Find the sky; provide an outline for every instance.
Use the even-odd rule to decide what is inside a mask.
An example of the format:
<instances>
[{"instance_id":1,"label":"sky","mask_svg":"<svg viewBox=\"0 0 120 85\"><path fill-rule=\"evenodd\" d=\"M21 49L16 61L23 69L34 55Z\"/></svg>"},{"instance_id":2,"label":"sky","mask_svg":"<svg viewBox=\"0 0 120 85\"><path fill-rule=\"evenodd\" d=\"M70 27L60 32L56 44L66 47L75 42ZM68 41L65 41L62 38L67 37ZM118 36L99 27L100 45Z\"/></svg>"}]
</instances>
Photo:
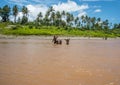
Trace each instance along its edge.
<instances>
[{"instance_id":1,"label":"sky","mask_svg":"<svg viewBox=\"0 0 120 85\"><path fill-rule=\"evenodd\" d=\"M18 5L19 8L23 7L21 6L26 6L28 8L29 12L29 20L34 20L39 12L42 12L44 16L47 10L50 6L54 6L53 7L56 11L60 11L60 12L64 10L64 11L69 12L74 14L74 16L79 17L83 15L87 15L91 17L96 17L96 18L100 17L103 21L104 20L108 19L110 21L108 22L116 23L120 23L120 0L0 0L0 7L3 7L5 5L9 5L11 7L15 6L13 5ZM18 17L22 17L22 13L20 12L19 11ZM11 19L13 19L13 16L10 16Z\"/></svg>"}]
</instances>

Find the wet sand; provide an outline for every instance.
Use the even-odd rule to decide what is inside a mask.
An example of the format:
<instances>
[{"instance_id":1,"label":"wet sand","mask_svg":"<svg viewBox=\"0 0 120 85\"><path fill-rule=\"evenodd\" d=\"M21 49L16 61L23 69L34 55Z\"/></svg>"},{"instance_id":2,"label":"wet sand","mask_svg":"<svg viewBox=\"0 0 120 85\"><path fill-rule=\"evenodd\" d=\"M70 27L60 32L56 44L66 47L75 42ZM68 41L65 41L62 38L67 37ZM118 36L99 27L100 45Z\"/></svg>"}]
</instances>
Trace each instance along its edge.
<instances>
[{"instance_id":1,"label":"wet sand","mask_svg":"<svg viewBox=\"0 0 120 85\"><path fill-rule=\"evenodd\" d=\"M43 40L41 39L0 39L0 85L120 85L120 40L118 39L111 39L107 40L97 39L90 39L92 40L86 39L79 39L81 40L74 39L70 41L70 45L65 45L65 40L62 45L53 45L50 39Z\"/></svg>"}]
</instances>

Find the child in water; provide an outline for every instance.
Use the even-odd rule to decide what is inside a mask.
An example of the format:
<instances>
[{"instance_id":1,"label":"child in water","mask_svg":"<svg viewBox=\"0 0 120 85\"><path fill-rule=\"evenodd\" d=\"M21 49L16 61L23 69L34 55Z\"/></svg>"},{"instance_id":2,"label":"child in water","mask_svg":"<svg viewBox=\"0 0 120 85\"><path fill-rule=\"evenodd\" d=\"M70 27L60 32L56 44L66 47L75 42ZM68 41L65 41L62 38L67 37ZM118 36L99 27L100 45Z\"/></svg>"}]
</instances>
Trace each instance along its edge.
<instances>
[{"instance_id":1,"label":"child in water","mask_svg":"<svg viewBox=\"0 0 120 85\"><path fill-rule=\"evenodd\" d=\"M69 44L70 39L65 39L66 43L66 45L70 45Z\"/></svg>"}]
</instances>

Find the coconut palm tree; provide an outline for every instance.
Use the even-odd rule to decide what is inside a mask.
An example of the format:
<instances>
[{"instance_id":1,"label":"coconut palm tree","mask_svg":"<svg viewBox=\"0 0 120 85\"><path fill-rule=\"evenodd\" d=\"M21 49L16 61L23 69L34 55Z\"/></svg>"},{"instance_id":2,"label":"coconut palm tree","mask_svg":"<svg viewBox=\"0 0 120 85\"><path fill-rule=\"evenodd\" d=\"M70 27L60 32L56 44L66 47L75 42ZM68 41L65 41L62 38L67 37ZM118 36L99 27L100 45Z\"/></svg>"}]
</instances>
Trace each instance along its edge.
<instances>
[{"instance_id":1,"label":"coconut palm tree","mask_svg":"<svg viewBox=\"0 0 120 85\"><path fill-rule=\"evenodd\" d=\"M109 26L109 22L106 18L105 22L104 20L103 23L104 30L108 30Z\"/></svg>"},{"instance_id":2,"label":"coconut palm tree","mask_svg":"<svg viewBox=\"0 0 120 85\"><path fill-rule=\"evenodd\" d=\"M85 16L83 15L81 16L82 24L82 29L85 28L85 22L86 24Z\"/></svg>"},{"instance_id":3,"label":"coconut palm tree","mask_svg":"<svg viewBox=\"0 0 120 85\"><path fill-rule=\"evenodd\" d=\"M75 22L76 27L77 26L79 19L79 17L76 17L74 22Z\"/></svg>"},{"instance_id":4,"label":"coconut palm tree","mask_svg":"<svg viewBox=\"0 0 120 85\"><path fill-rule=\"evenodd\" d=\"M95 29L96 18L94 16L92 19L91 17L91 21L92 25L91 27L94 31Z\"/></svg>"},{"instance_id":5,"label":"coconut palm tree","mask_svg":"<svg viewBox=\"0 0 120 85\"><path fill-rule=\"evenodd\" d=\"M62 11L61 15L63 19L64 18L65 18L66 13L64 12L66 11Z\"/></svg>"},{"instance_id":6,"label":"coconut palm tree","mask_svg":"<svg viewBox=\"0 0 120 85\"><path fill-rule=\"evenodd\" d=\"M52 6L47 10L50 12L51 12L55 11Z\"/></svg>"},{"instance_id":7,"label":"coconut palm tree","mask_svg":"<svg viewBox=\"0 0 120 85\"><path fill-rule=\"evenodd\" d=\"M22 11L23 15L21 24L26 24L28 21L28 16L27 18L28 12L29 12L27 7L23 6Z\"/></svg>"},{"instance_id":8,"label":"coconut palm tree","mask_svg":"<svg viewBox=\"0 0 120 85\"><path fill-rule=\"evenodd\" d=\"M101 18L97 18L97 22L98 26L97 28L98 30L102 30L102 23Z\"/></svg>"},{"instance_id":9,"label":"coconut palm tree","mask_svg":"<svg viewBox=\"0 0 120 85\"><path fill-rule=\"evenodd\" d=\"M42 24L42 16L43 18L42 12L39 12L39 14L37 16L36 22L40 24Z\"/></svg>"},{"instance_id":10,"label":"coconut palm tree","mask_svg":"<svg viewBox=\"0 0 120 85\"><path fill-rule=\"evenodd\" d=\"M29 12L27 7L23 6L22 10L23 16L26 16L27 18L28 12Z\"/></svg>"},{"instance_id":11,"label":"coconut palm tree","mask_svg":"<svg viewBox=\"0 0 120 85\"><path fill-rule=\"evenodd\" d=\"M52 24L53 25L55 21L55 12L52 12L50 19Z\"/></svg>"},{"instance_id":12,"label":"coconut palm tree","mask_svg":"<svg viewBox=\"0 0 120 85\"><path fill-rule=\"evenodd\" d=\"M15 5L12 10L13 11L13 15L15 18L14 19L15 24L16 22L16 18L18 14L18 9L17 5Z\"/></svg>"},{"instance_id":13,"label":"coconut palm tree","mask_svg":"<svg viewBox=\"0 0 120 85\"><path fill-rule=\"evenodd\" d=\"M10 11L10 7L7 5L5 5L2 9L1 7L0 16L2 17L2 21L5 22L9 21Z\"/></svg>"},{"instance_id":14,"label":"coconut palm tree","mask_svg":"<svg viewBox=\"0 0 120 85\"><path fill-rule=\"evenodd\" d=\"M66 20L68 27L70 23L70 13L68 11L66 14Z\"/></svg>"},{"instance_id":15,"label":"coconut palm tree","mask_svg":"<svg viewBox=\"0 0 120 85\"><path fill-rule=\"evenodd\" d=\"M61 17L62 17L59 11L57 11L56 14L56 25L59 26L60 26L61 22Z\"/></svg>"}]
</instances>

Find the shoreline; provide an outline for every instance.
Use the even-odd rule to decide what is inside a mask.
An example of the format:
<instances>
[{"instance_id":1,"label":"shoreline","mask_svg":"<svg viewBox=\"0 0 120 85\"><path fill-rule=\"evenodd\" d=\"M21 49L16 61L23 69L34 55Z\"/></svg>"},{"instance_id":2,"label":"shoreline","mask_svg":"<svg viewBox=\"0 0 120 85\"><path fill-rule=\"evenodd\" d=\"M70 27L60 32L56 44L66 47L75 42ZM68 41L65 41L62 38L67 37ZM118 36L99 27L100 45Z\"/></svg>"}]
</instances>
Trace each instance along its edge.
<instances>
[{"instance_id":1,"label":"shoreline","mask_svg":"<svg viewBox=\"0 0 120 85\"><path fill-rule=\"evenodd\" d=\"M4 35L0 34L0 39L37 39L46 40L50 40L54 37L52 36L40 35L36 36L38 35L26 35L28 36L20 35L16 36L18 35ZM59 36L59 39L65 39L69 38L73 40L80 40L84 39L82 40L86 39L84 40L91 39L95 40L95 39L99 40L103 40L103 37L89 37L75 36ZM120 39L119 37L117 38L107 38L110 39Z\"/></svg>"}]
</instances>

